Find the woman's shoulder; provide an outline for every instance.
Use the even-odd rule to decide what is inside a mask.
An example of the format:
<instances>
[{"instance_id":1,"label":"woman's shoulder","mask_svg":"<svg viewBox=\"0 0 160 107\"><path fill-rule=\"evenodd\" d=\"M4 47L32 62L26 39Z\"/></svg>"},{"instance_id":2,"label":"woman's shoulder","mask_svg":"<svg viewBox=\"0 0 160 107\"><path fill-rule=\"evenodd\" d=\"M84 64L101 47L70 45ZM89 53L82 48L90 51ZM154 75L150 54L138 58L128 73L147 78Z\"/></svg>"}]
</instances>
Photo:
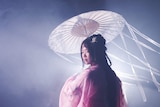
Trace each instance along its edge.
<instances>
[{"instance_id":1,"label":"woman's shoulder","mask_svg":"<svg viewBox=\"0 0 160 107\"><path fill-rule=\"evenodd\" d=\"M89 72L97 70L99 67L98 65L93 65L89 66L83 70Z\"/></svg>"},{"instance_id":2,"label":"woman's shoulder","mask_svg":"<svg viewBox=\"0 0 160 107\"><path fill-rule=\"evenodd\" d=\"M77 80L81 81L87 78L89 73L95 70L96 68L97 70L97 66L90 66L88 67L83 69L79 72L75 73L69 77L66 81L67 82L72 81L76 81L74 80L78 81Z\"/></svg>"}]
</instances>

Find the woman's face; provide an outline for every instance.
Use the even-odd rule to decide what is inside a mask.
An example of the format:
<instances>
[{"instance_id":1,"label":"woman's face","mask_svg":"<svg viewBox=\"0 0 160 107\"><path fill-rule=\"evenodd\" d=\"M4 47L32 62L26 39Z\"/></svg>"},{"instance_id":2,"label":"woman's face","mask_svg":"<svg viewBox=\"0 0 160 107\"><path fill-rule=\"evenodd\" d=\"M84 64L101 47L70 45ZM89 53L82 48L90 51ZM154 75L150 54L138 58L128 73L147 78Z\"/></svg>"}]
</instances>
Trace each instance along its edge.
<instances>
[{"instance_id":1,"label":"woman's face","mask_svg":"<svg viewBox=\"0 0 160 107\"><path fill-rule=\"evenodd\" d=\"M81 52L82 56L82 59L85 64L92 64L92 60L89 52L87 48L83 45L82 46L82 51L81 49L82 54Z\"/></svg>"}]
</instances>

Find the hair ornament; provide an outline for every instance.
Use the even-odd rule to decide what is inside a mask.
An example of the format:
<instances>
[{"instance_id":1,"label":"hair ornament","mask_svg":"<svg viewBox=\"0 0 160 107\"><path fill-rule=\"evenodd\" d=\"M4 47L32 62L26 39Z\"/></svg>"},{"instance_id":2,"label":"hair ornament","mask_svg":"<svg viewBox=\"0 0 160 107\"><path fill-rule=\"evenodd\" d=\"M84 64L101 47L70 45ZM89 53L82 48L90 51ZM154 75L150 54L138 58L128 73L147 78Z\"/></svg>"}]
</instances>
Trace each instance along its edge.
<instances>
[{"instance_id":1,"label":"hair ornament","mask_svg":"<svg viewBox=\"0 0 160 107\"><path fill-rule=\"evenodd\" d=\"M97 41L96 42L96 37L93 37L91 43L96 43Z\"/></svg>"}]
</instances>

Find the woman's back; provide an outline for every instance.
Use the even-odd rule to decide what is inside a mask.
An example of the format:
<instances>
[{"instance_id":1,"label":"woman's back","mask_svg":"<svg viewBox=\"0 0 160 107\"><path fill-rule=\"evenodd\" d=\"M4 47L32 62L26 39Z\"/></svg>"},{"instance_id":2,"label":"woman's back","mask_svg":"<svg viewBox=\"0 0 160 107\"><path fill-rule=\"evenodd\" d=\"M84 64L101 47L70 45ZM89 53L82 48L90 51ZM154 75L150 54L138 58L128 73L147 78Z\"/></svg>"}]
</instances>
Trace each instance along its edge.
<instances>
[{"instance_id":1,"label":"woman's back","mask_svg":"<svg viewBox=\"0 0 160 107\"><path fill-rule=\"evenodd\" d=\"M91 101L93 106L90 107L99 107L103 105L103 107L117 107L116 101L119 95L119 90L121 86L121 82L117 76L115 74L113 70L108 67L109 68L105 67L108 69L103 69L99 67L97 67L94 71L90 72L89 76L88 77L89 80L93 82L93 87L94 87L96 91L95 95L90 99L93 101ZM95 106L96 105L98 106Z\"/></svg>"}]
</instances>

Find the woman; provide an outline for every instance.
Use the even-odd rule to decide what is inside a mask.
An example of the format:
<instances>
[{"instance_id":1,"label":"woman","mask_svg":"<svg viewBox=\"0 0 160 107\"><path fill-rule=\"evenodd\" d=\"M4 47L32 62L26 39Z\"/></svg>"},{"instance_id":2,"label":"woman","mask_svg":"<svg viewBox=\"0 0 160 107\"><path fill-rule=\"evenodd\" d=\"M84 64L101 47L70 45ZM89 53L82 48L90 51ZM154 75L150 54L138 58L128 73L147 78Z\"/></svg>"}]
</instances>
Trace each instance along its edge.
<instances>
[{"instance_id":1,"label":"woman","mask_svg":"<svg viewBox=\"0 0 160 107\"><path fill-rule=\"evenodd\" d=\"M61 91L60 96L59 103L59 107L126 107L126 105L124 97L121 86L121 82L114 72L110 67L111 63L106 53L107 48L105 46L105 39L99 34L97 35L93 35L87 38L82 42L81 49L81 56L83 64L84 65L90 65L90 66L80 73L70 77L65 83ZM107 64L109 60L110 64Z\"/></svg>"}]
</instances>

